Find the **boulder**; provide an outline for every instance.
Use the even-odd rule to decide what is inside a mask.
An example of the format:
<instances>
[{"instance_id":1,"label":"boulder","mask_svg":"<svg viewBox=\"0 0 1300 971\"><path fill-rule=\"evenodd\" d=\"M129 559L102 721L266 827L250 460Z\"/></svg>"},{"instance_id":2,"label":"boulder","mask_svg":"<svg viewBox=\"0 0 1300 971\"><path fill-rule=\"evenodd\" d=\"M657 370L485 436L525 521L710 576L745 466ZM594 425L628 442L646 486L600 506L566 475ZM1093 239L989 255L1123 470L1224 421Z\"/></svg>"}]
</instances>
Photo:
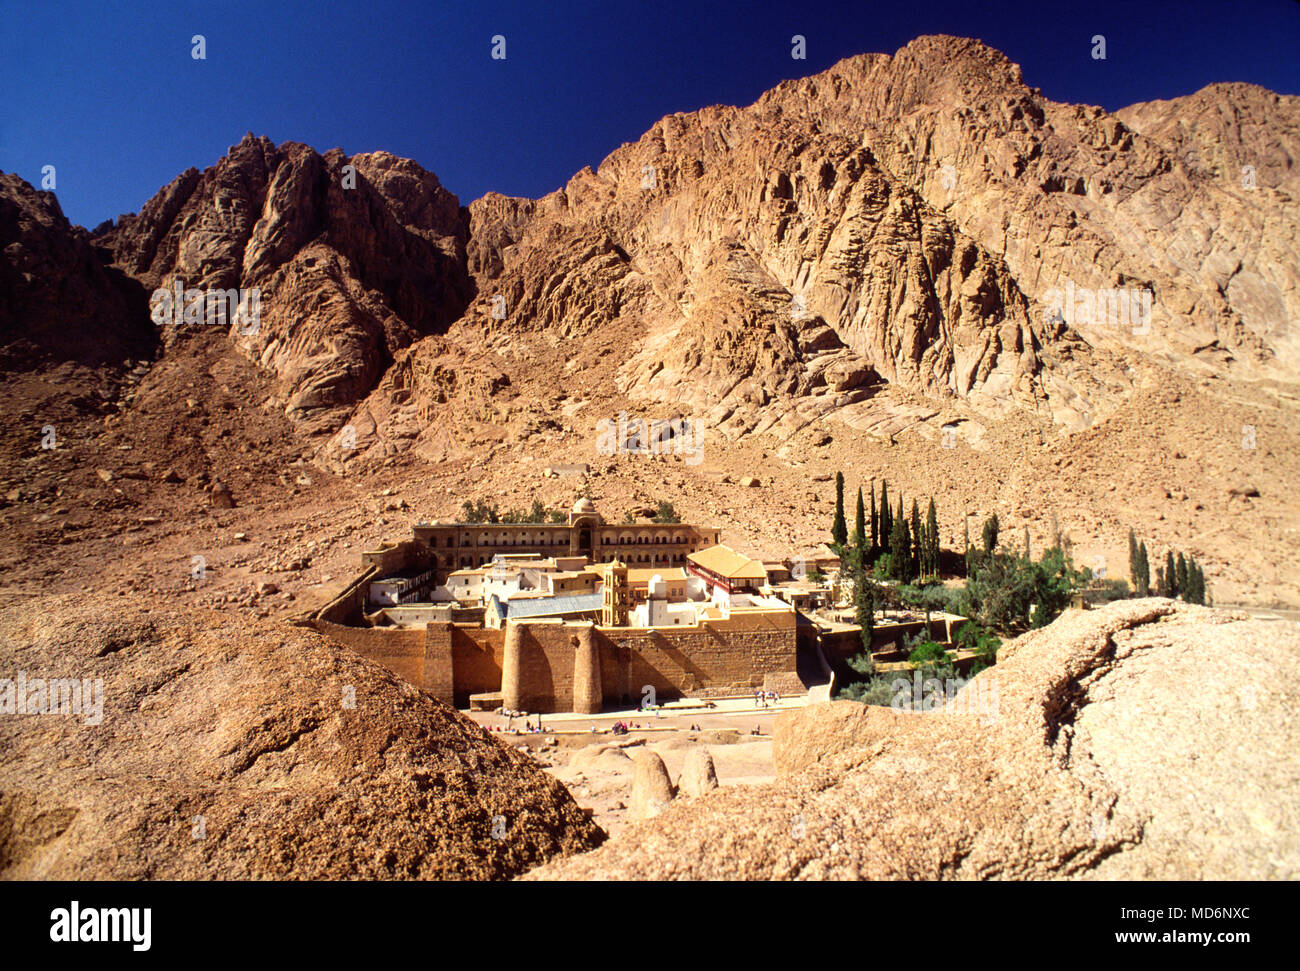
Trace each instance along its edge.
<instances>
[{"instance_id":1,"label":"boulder","mask_svg":"<svg viewBox=\"0 0 1300 971\"><path fill-rule=\"evenodd\" d=\"M228 487L223 482L216 482L210 487L209 496L210 505L215 508L233 508L235 504L234 498Z\"/></svg>"},{"instance_id":2,"label":"boulder","mask_svg":"<svg viewBox=\"0 0 1300 971\"><path fill-rule=\"evenodd\" d=\"M681 794L689 796L697 796L717 788L719 785L712 757L708 750L701 745L691 749L687 754L679 780L678 787Z\"/></svg>"},{"instance_id":3,"label":"boulder","mask_svg":"<svg viewBox=\"0 0 1300 971\"><path fill-rule=\"evenodd\" d=\"M650 819L660 814L673 799L676 794L665 765L659 755L647 749L640 749L633 758L633 779L630 811L632 818L640 820Z\"/></svg>"}]
</instances>

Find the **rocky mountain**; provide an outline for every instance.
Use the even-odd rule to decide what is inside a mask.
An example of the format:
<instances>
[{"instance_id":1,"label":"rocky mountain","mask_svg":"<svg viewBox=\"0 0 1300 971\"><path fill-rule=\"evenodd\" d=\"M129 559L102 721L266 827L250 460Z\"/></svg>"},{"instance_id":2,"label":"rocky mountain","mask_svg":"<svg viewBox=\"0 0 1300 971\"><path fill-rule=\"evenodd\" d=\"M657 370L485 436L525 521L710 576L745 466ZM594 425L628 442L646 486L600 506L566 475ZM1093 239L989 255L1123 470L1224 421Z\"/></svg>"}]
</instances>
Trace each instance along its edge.
<instances>
[{"instance_id":1,"label":"rocky mountain","mask_svg":"<svg viewBox=\"0 0 1300 971\"><path fill-rule=\"evenodd\" d=\"M1016 64L975 40L927 36L890 55L855 56L814 77L783 83L747 108L716 107L670 117L540 201L487 196L465 209L417 164L378 152L353 158L248 136L211 170L184 172L145 206L96 238L122 269L148 286L261 287L265 324L255 336L232 335L243 351L278 377L287 411L318 430L344 427L342 409L371 397L346 423L362 434L332 458L400 452L445 413L479 404L505 384L472 361L486 340L517 344L536 334L557 346L603 332L621 335L615 383L631 399L671 406L732 437L778 425L787 432L867 399L886 384L994 417L1013 409L1068 428L1087 427L1131 392L1133 358L1226 374L1293 376L1300 363L1290 322L1298 308L1294 157L1300 116L1298 101L1244 85L1220 85L1183 100L1118 112L1053 102L1026 85ZM1102 304L1061 307L1057 293L1102 293ZM1150 293L1135 305L1108 306L1105 293ZM1254 165L1249 185L1234 174L1241 163Z\"/></svg>"},{"instance_id":2,"label":"rocky mountain","mask_svg":"<svg viewBox=\"0 0 1300 971\"><path fill-rule=\"evenodd\" d=\"M1171 365L1205 374L1293 379L1300 361L1295 352L1297 226L1291 191L1300 101L1243 85L1216 86L1162 110L1137 105L1126 114L1053 102L1025 84L1017 65L974 40L927 36L896 53L849 58L819 76L783 83L746 109L717 107L669 118L537 203L491 196L471 204L471 265L479 295L452 331L463 348L496 334L540 331L559 344L609 329L625 335L616 383L631 399L670 405L734 436L776 426L787 432L870 397L883 383L994 416L1015 409L1067 428L1087 427L1133 392L1133 363ZM1159 118L1187 115L1187 130L1214 144L1235 141L1221 129L1241 118L1232 164L1255 157L1259 177L1248 185L1224 168L1188 167L1183 137ZM411 411L442 400L417 382L400 389ZM390 391L367 404L361 423L396 411ZM1107 303L1113 291L1134 294L1132 305ZM1217 128L1206 119L1206 104L1222 105ZM379 420L374 439L385 442L387 421ZM1056 292L1081 295L1069 308Z\"/></svg>"},{"instance_id":3,"label":"rocky mountain","mask_svg":"<svg viewBox=\"0 0 1300 971\"><path fill-rule=\"evenodd\" d=\"M107 349L111 374L9 368L0 393L0 515L14 540L1 565L31 584L78 583L36 555L52 541L122 556L102 534L138 528L183 564L182 546L213 539L194 524L218 478L233 491L246 528L291 521L294 535L353 527L378 542L392 492L421 517L452 516L466 498L568 507L581 489L616 518L670 496L685 516L726 525L730 543L778 557L822 542L831 511L825 483L843 469L851 491L881 477L909 496L936 496L944 543L959 549L965 518L999 512L1010 536L1028 527L1039 549L1058 522L1076 541L1076 560L1122 576L1130 527L1158 546L1196 554L1221 600L1300 603L1300 576L1290 566L1300 515L1288 484L1300 472L1296 337L1298 99L1235 83L1117 112L1054 102L1026 84L1016 64L975 40L923 36L892 55L862 55L772 89L752 104L671 115L540 200L487 195L464 206L419 164L380 152L351 156L248 136L210 169L185 171L141 209L87 235L60 220L54 200L9 177L5 256L6 340ZM704 446L701 467L600 453L596 426L620 414L690 419ZM173 286L260 291L258 327L150 326L144 299ZM548 480L543 468L580 462L592 471L580 480ZM39 433L52 424L66 447L44 451ZM734 483L760 474L765 488L735 495ZM185 570L138 582L169 590ZM59 303L59 291L106 296Z\"/></svg>"},{"instance_id":4,"label":"rocky mountain","mask_svg":"<svg viewBox=\"0 0 1300 971\"><path fill-rule=\"evenodd\" d=\"M471 291L465 267L466 221L456 198L416 163L379 152L346 159L338 150L321 155L295 142L277 146L249 135L208 171L187 170L149 201L139 215L128 215L97 235L96 242L110 252L115 264L150 288L221 289L259 290L260 325L231 321L228 331L240 350L276 376L287 413L309 424L329 421L330 408L350 404L368 392L402 349L460 317Z\"/></svg>"}]
</instances>

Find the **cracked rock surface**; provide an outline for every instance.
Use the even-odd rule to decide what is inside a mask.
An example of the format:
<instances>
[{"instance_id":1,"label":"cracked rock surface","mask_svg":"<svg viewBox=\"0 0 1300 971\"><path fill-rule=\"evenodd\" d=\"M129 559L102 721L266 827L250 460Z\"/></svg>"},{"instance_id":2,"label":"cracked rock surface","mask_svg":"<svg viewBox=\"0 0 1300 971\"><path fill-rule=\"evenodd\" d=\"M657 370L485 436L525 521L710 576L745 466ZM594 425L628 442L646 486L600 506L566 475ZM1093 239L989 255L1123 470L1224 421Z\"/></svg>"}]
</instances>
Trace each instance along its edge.
<instances>
[{"instance_id":1,"label":"cracked rock surface","mask_svg":"<svg viewBox=\"0 0 1300 971\"><path fill-rule=\"evenodd\" d=\"M308 630L272 623L235 623L204 612L151 609L143 600L113 613L92 598L37 598L0 611L0 677L103 679L103 720L93 725L94 714L6 714L0 720L0 879L487 879L513 876L554 856L595 846L604 836L560 785L519 752L501 745L470 721L370 662L336 649Z\"/></svg>"}]
</instances>

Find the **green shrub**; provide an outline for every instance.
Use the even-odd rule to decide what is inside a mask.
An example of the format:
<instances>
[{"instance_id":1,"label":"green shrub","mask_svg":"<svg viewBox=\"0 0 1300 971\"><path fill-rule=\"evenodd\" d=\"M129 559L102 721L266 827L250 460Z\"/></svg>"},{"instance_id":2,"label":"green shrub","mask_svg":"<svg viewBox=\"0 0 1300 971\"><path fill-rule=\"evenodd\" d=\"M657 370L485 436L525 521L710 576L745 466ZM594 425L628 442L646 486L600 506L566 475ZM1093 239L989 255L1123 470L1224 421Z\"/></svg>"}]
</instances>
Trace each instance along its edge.
<instances>
[{"instance_id":1,"label":"green shrub","mask_svg":"<svg viewBox=\"0 0 1300 971\"><path fill-rule=\"evenodd\" d=\"M962 649L974 652L980 660L978 664L982 667L996 663L997 652L1001 645L1001 640L990 632L982 628L976 623L972 621L967 621L958 628L955 637L956 644Z\"/></svg>"},{"instance_id":2,"label":"green shrub","mask_svg":"<svg viewBox=\"0 0 1300 971\"><path fill-rule=\"evenodd\" d=\"M658 504L656 513L652 519L653 522L663 524L676 524L681 522L680 516L673 507L672 503L662 499Z\"/></svg>"},{"instance_id":3,"label":"green shrub","mask_svg":"<svg viewBox=\"0 0 1300 971\"><path fill-rule=\"evenodd\" d=\"M837 699L857 701L863 704L890 707L894 696L892 684L896 677L895 675L887 676L882 675L863 682L857 682L845 686L837 692Z\"/></svg>"},{"instance_id":4,"label":"green shrub","mask_svg":"<svg viewBox=\"0 0 1300 971\"><path fill-rule=\"evenodd\" d=\"M922 668L952 661L952 656L939 644L931 640L926 640L918 645L909 655L908 660L913 669Z\"/></svg>"}]
</instances>

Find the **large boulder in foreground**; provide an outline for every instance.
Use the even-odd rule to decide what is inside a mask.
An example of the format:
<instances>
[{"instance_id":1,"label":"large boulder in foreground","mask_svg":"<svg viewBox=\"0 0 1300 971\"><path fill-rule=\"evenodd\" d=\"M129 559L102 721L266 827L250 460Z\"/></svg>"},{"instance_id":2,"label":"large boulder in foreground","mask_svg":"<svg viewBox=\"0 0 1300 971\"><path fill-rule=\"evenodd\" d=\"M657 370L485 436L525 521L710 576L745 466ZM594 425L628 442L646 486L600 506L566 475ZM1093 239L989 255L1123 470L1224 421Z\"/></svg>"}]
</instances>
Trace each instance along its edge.
<instances>
[{"instance_id":1,"label":"large boulder in foreground","mask_svg":"<svg viewBox=\"0 0 1300 971\"><path fill-rule=\"evenodd\" d=\"M1122 601L1094 611L1070 611L1048 628L1027 634L1003 648L999 665L982 673L944 711L910 714L837 701L779 715L774 749L780 775L773 785L726 787L699 798L671 804L658 818L635 825L597 851L547 864L528 878L599 879L933 879L937 878L1294 879L1300 874L1300 730L1288 699L1300 677L1300 629L1294 624L1154 599Z\"/></svg>"},{"instance_id":2,"label":"large boulder in foreground","mask_svg":"<svg viewBox=\"0 0 1300 971\"><path fill-rule=\"evenodd\" d=\"M102 722L83 700L83 714L10 714L0 719L0 879L505 878L556 856L597 846L604 835L558 783L517 752L498 743L468 719L365 660L330 646L314 632L265 622L252 624L227 615L150 608L143 602L48 596L0 608L0 677L103 679Z\"/></svg>"}]
</instances>

